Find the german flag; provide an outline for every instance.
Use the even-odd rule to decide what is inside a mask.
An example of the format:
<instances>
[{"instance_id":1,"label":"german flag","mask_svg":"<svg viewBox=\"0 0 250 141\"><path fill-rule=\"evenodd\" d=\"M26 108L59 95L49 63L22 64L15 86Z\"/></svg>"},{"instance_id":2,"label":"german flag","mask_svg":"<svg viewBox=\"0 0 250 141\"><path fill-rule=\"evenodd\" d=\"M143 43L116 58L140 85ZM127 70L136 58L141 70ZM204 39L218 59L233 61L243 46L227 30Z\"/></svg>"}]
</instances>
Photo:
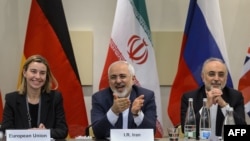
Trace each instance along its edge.
<instances>
[{"instance_id":1,"label":"german flag","mask_svg":"<svg viewBox=\"0 0 250 141\"><path fill-rule=\"evenodd\" d=\"M31 5L30 13L28 23L23 55L21 66L22 66L24 60L30 56L35 54L39 54L45 57L48 61L51 67L51 69L59 84L59 91L61 91L64 99L64 105L67 123L69 127L69 138L73 138L77 136L85 134L85 129L88 125L88 121L86 111L83 93L77 68L73 50L70 38L66 20L64 13L62 2L61 0L32 0Z\"/></svg>"}]
</instances>

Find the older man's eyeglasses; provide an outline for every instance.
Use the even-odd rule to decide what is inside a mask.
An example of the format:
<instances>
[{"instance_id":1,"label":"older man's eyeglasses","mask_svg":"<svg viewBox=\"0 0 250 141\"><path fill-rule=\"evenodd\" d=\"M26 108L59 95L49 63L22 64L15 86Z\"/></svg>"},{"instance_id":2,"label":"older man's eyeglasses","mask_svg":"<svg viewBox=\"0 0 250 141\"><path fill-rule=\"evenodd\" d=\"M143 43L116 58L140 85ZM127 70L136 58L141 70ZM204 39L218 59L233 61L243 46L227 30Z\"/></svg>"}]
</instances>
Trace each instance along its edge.
<instances>
[{"instance_id":1,"label":"older man's eyeglasses","mask_svg":"<svg viewBox=\"0 0 250 141\"><path fill-rule=\"evenodd\" d=\"M210 77L215 77L217 74L217 76L222 78L225 77L225 72L220 72L210 71L206 74Z\"/></svg>"}]
</instances>

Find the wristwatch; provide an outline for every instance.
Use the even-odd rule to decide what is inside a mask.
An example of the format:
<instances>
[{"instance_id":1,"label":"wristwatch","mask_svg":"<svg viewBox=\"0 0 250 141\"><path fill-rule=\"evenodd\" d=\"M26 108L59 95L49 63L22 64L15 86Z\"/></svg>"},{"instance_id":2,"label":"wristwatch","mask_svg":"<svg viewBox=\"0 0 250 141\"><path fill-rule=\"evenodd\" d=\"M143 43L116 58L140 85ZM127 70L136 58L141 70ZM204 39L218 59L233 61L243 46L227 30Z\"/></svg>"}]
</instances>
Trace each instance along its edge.
<instances>
[{"instance_id":1,"label":"wristwatch","mask_svg":"<svg viewBox=\"0 0 250 141\"><path fill-rule=\"evenodd\" d=\"M139 111L135 114L132 113L133 116L136 117L140 115L138 114L142 111L141 110Z\"/></svg>"}]
</instances>

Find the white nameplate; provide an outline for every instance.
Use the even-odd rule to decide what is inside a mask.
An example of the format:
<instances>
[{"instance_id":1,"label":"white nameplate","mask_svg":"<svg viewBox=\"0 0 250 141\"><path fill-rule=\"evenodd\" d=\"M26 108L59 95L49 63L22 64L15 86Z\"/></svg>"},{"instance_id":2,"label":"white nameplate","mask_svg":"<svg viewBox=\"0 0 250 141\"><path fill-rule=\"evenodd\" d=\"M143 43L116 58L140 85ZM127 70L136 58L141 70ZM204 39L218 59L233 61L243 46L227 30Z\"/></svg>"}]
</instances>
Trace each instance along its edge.
<instances>
[{"instance_id":1,"label":"white nameplate","mask_svg":"<svg viewBox=\"0 0 250 141\"><path fill-rule=\"evenodd\" d=\"M153 129L111 129L110 137L111 141L154 141Z\"/></svg>"},{"instance_id":2,"label":"white nameplate","mask_svg":"<svg viewBox=\"0 0 250 141\"><path fill-rule=\"evenodd\" d=\"M6 130L6 141L49 141L51 140L50 135L50 130L46 129L47 130L42 130L31 129L27 130Z\"/></svg>"}]
</instances>

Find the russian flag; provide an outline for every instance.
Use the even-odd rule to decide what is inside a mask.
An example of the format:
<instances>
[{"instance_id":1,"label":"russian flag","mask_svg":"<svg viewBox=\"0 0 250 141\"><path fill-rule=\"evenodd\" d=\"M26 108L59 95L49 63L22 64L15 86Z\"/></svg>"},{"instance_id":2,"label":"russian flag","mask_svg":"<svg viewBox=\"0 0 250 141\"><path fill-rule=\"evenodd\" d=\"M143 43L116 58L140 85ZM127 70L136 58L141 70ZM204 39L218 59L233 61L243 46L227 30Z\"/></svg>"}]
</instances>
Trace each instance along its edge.
<instances>
[{"instance_id":1,"label":"russian flag","mask_svg":"<svg viewBox=\"0 0 250 141\"><path fill-rule=\"evenodd\" d=\"M227 51L225 43L224 34L220 12L219 1L217 0L190 0L188 12L183 39L179 60L178 68L176 76L174 81L172 87L169 100L168 111L169 116L174 126L180 125L180 107L181 97L183 93L197 88L203 84L201 77L201 71L203 63L205 60L211 57L216 57L224 60L228 68L230 68L228 58ZM233 87L233 85L230 74L230 69L229 71L227 86Z\"/></svg>"},{"instance_id":2,"label":"russian flag","mask_svg":"<svg viewBox=\"0 0 250 141\"><path fill-rule=\"evenodd\" d=\"M238 90L242 92L244 98L245 110L245 111L248 115L250 118L250 93L249 95L250 89L250 48L249 46L247 53L244 63L243 71L242 72L239 82L238 86Z\"/></svg>"}]
</instances>

